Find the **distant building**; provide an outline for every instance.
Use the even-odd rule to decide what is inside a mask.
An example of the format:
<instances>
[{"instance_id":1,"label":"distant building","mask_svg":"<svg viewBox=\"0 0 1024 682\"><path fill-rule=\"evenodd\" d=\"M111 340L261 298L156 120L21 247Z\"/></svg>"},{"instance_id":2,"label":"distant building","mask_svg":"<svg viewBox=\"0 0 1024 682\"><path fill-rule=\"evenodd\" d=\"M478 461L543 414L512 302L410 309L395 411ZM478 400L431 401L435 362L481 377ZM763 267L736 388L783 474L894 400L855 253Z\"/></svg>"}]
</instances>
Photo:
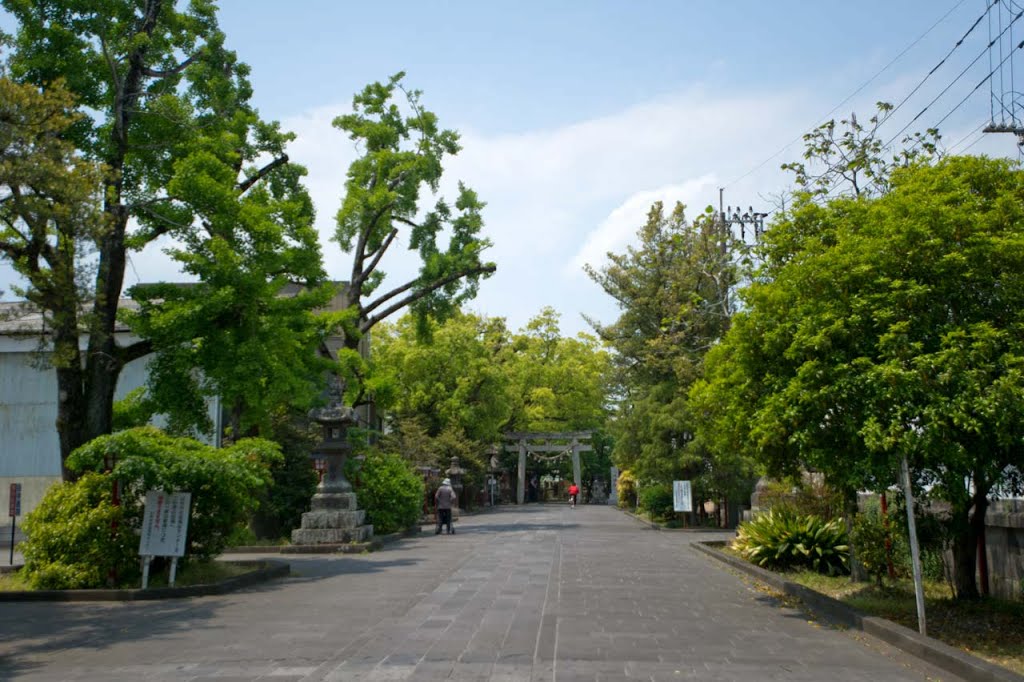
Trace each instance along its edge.
<instances>
[{"instance_id":1,"label":"distant building","mask_svg":"<svg viewBox=\"0 0 1024 682\"><path fill-rule=\"evenodd\" d=\"M22 483L22 514L34 509L52 484L61 480L60 451L56 427L57 409L56 371L48 365L46 335L42 314L26 307L25 303L0 302L0 510L7 513L10 483ZM146 384L149 357L127 363L119 377L114 400L123 399L129 392ZM208 414L214 426L213 436L203 440L218 446L226 419L219 399L208 400ZM124 346L138 340L125 325L118 323L115 333L118 344ZM370 405L359 410L360 422L366 425L375 424L375 413ZM344 339L338 336L327 339L325 350L335 356ZM342 300L339 294L327 309L337 310ZM122 299L121 306L127 308L135 305L131 299ZM363 339L361 352L368 353L368 336ZM293 295L298 287L288 286L283 295Z\"/></svg>"}]
</instances>

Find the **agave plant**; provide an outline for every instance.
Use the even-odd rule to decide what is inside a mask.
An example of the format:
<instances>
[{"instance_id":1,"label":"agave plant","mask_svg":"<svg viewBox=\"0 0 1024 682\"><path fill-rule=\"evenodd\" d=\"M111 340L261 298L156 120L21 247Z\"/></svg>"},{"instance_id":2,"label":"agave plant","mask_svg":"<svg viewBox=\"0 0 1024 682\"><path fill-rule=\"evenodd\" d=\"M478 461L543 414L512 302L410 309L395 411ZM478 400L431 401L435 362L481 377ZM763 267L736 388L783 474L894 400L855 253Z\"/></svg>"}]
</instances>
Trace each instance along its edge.
<instances>
[{"instance_id":1,"label":"agave plant","mask_svg":"<svg viewBox=\"0 0 1024 682\"><path fill-rule=\"evenodd\" d=\"M846 531L841 521L837 519L826 521L815 515L800 515L788 510L772 510L740 525L732 546L749 561L763 567L780 569L807 568L831 575L848 572L849 548Z\"/></svg>"}]
</instances>

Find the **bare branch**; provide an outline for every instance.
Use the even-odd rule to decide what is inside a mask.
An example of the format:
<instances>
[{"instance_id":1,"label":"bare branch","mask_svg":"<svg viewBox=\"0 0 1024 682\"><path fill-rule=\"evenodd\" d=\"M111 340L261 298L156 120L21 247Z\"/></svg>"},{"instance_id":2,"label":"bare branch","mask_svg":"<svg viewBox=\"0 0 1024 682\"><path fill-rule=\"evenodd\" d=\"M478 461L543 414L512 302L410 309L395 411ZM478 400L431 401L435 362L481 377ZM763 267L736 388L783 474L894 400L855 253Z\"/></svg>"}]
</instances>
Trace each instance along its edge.
<instances>
[{"instance_id":1,"label":"bare branch","mask_svg":"<svg viewBox=\"0 0 1024 682\"><path fill-rule=\"evenodd\" d=\"M397 301L376 315L360 322L360 331L365 333L378 323L395 312L424 297L430 293L446 285L465 277L487 273L493 273L497 267L493 265L483 265L456 272L446 277L431 283L422 289L413 292ZM386 294L363 310L364 315L380 306L384 302L411 288L419 282L413 281Z\"/></svg>"},{"instance_id":2,"label":"bare branch","mask_svg":"<svg viewBox=\"0 0 1024 682\"><path fill-rule=\"evenodd\" d=\"M276 168L288 163L289 159L288 154L284 154L278 157L262 168L254 175L239 183L238 188L239 192L243 194L255 184L265 177Z\"/></svg>"},{"instance_id":3,"label":"bare branch","mask_svg":"<svg viewBox=\"0 0 1024 682\"><path fill-rule=\"evenodd\" d=\"M362 284L376 268L384 254L398 233L397 229L393 228L385 239L381 246L377 250L371 262L367 268L361 272L357 280L351 286L356 287Z\"/></svg>"},{"instance_id":4,"label":"bare branch","mask_svg":"<svg viewBox=\"0 0 1024 682\"><path fill-rule=\"evenodd\" d=\"M126 365L134 360L144 357L154 352L153 345L150 340L141 340L127 346L119 348L118 353L119 359L122 364Z\"/></svg>"},{"instance_id":5,"label":"bare branch","mask_svg":"<svg viewBox=\"0 0 1024 682\"><path fill-rule=\"evenodd\" d=\"M172 69L163 70L159 70L148 68L148 67L143 70L143 74L146 76L156 78L165 78L171 76L180 74L197 59L197 55L193 55Z\"/></svg>"}]
</instances>

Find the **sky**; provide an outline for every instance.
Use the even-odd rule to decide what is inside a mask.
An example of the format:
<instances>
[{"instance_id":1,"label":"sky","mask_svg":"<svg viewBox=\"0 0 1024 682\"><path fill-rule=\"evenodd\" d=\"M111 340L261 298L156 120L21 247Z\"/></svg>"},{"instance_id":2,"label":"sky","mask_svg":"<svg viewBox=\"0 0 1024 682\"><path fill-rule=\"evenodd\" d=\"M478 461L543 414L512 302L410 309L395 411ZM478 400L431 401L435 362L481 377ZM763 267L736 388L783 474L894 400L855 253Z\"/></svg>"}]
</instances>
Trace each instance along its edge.
<instances>
[{"instance_id":1,"label":"sky","mask_svg":"<svg viewBox=\"0 0 1024 682\"><path fill-rule=\"evenodd\" d=\"M1014 136L980 132L989 120L1005 121L1013 83L1012 63L985 47L1000 31L995 10L953 51L954 45L985 12L986 0L862 0L858 2L777 0L541 0L340 2L333 0L221 0L220 21L229 45L251 68L255 107L298 136L289 149L291 159L306 166L327 268L332 278L345 279L350 261L330 239L348 165L356 156L352 142L330 125L333 118L351 110L352 95L367 84L404 70L408 86L423 91L422 104L437 114L442 126L460 131L463 151L447 161L442 193L449 198L460 179L485 201L483 234L494 244L485 257L498 265L467 309L504 318L517 330L548 305L560 313L564 335L590 330L584 315L607 325L619 315L615 303L583 272L585 263L600 269L608 252L621 253L631 244L653 201L685 202L691 215L718 203L721 188L725 203L771 212L793 181L779 166L801 157L801 136L828 118L869 118L877 101L905 102L880 130L885 141L918 116L905 132L925 129L945 118L940 128L947 151L1018 157ZM125 282L184 279L157 245L133 256ZM414 274L415 258L403 248L382 265L394 285ZM996 46L1024 38L1023 19L1010 27ZM9 267L0 263L0 290L6 290L14 277ZM1003 29L1018 8L1016 0L996 0L1005 4ZM994 100L987 83L974 89L996 67ZM953 49L941 67L924 77Z\"/></svg>"}]
</instances>

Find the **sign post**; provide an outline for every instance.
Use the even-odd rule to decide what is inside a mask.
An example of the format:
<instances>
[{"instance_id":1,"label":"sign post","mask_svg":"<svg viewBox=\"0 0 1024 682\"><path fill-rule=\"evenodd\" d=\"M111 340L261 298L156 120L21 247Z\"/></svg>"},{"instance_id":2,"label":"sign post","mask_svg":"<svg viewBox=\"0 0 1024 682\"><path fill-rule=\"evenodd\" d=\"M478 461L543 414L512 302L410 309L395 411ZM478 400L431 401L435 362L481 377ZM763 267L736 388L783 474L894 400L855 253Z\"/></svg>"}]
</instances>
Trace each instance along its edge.
<instances>
[{"instance_id":1,"label":"sign post","mask_svg":"<svg viewBox=\"0 0 1024 682\"><path fill-rule=\"evenodd\" d=\"M693 512L692 505L691 481L673 481L673 508L675 512Z\"/></svg>"},{"instance_id":2,"label":"sign post","mask_svg":"<svg viewBox=\"0 0 1024 682\"><path fill-rule=\"evenodd\" d=\"M146 589L148 585L150 563L155 556L172 556L169 579L169 586L174 585L178 557L184 556L191 496L189 492L168 493L158 490L147 491L140 542L139 553L143 560L142 588Z\"/></svg>"},{"instance_id":3,"label":"sign post","mask_svg":"<svg viewBox=\"0 0 1024 682\"><path fill-rule=\"evenodd\" d=\"M11 518L11 542L10 549L9 564L13 566L13 561L15 541L16 518L21 515L21 497L22 483L10 483L9 506L9 515Z\"/></svg>"}]
</instances>

